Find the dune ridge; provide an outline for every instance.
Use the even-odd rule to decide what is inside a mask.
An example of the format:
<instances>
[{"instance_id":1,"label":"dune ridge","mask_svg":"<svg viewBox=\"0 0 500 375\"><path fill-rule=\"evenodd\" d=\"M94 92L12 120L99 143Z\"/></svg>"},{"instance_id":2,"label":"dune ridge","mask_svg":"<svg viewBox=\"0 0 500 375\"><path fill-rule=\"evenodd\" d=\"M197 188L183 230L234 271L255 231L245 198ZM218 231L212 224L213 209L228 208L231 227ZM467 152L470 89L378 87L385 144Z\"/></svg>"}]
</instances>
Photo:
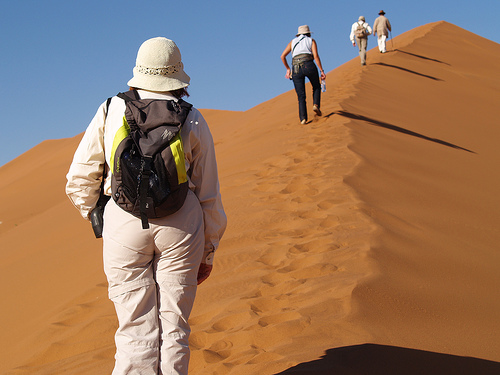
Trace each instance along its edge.
<instances>
[{"instance_id":1,"label":"dune ridge","mask_svg":"<svg viewBox=\"0 0 500 375\"><path fill-rule=\"evenodd\" d=\"M500 179L493 171L500 160L496 141L499 135L498 120L494 110L500 94L500 79L493 56L500 52L500 45L444 22L435 23L428 34L403 48L395 41L397 50L389 59L371 64L364 74L355 100L345 103L344 108L352 116L349 124L354 140L351 149L364 160L347 182L359 194L368 214L384 231L373 240L372 255L380 266L381 275L378 279L364 283L354 291L354 299L359 305L359 314L364 326L372 327L378 342L407 347L417 347L437 352L476 357L498 361L500 328L496 314L500 307L500 301L491 292L500 285L500 277L495 268L500 262L498 223L500 198L497 193ZM389 92L390 101L377 101L379 94L370 87L383 87L382 96ZM457 53L465 48L468 53Z\"/></svg>"},{"instance_id":2,"label":"dune ridge","mask_svg":"<svg viewBox=\"0 0 500 375\"><path fill-rule=\"evenodd\" d=\"M290 91L244 112L202 110L210 124L216 145L223 198L230 222L216 257L214 273L200 288L191 319L191 374L327 374L376 373L384 374L417 373L440 374L449 369L482 369L484 374L498 372L499 327L493 315L499 308L495 292L499 282L494 266L498 264L498 219L497 177L491 172L499 157L494 144L498 131L494 125L494 105L500 86L494 67L500 46L443 21L419 27L395 38L387 46L392 50L383 56L373 49L368 52L368 67L362 68L357 57L327 74L327 91L322 97L323 116L302 127L298 124L295 92ZM1 308L5 328L0 341L0 374L110 374L113 365L115 320L112 303L108 301L100 251L101 241L93 239L89 225L81 219L64 195L64 176L81 135L70 139L44 142L0 169L0 274L3 278L0 292L10 302ZM34 180L42 196L25 194ZM463 46L471 48L470 54L463 55Z\"/></svg>"}]
</instances>

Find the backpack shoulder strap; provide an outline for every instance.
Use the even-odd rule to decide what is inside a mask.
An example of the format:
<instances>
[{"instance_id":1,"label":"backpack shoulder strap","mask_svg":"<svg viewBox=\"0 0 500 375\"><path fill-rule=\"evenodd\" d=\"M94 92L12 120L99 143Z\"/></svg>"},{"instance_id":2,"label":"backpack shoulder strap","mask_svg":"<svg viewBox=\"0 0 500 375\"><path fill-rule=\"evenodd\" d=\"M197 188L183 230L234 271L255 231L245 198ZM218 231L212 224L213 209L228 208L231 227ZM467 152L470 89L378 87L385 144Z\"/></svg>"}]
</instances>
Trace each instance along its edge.
<instances>
[{"instance_id":1,"label":"backpack shoulder strap","mask_svg":"<svg viewBox=\"0 0 500 375\"><path fill-rule=\"evenodd\" d=\"M106 104L106 110L105 115L107 118L107 115L109 108L112 98L113 97L111 97L107 99Z\"/></svg>"},{"instance_id":2,"label":"backpack shoulder strap","mask_svg":"<svg viewBox=\"0 0 500 375\"><path fill-rule=\"evenodd\" d=\"M121 92L116 95L118 97L122 99L126 102L128 102L136 100L140 100L140 97L137 91L138 90L130 90L126 92Z\"/></svg>"},{"instance_id":3,"label":"backpack shoulder strap","mask_svg":"<svg viewBox=\"0 0 500 375\"><path fill-rule=\"evenodd\" d=\"M177 103L186 113L187 115L190 112L193 106L191 103L187 102L182 99L179 99L177 102Z\"/></svg>"},{"instance_id":4,"label":"backpack shoulder strap","mask_svg":"<svg viewBox=\"0 0 500 375\"><path fill-rule=\"evenodd\" d=\"M181 123L179 127L179 129L183 126L186 121L189 114L193 106L193 105L187 102L182 99L177 100L177 105L178 105L180 109L179 114L181 118Z\"/></svg>"},{"instance_id":5,"label":"backpack shoulder strap","mask_svg":"<svg viewBox=\"0 0 500 375\"><path fill-rule=\"evenodd\" d=\"M302 35L302 36L293 47L292 50L292 54L294 50L300 42L304 39L305 39L305 35Z\"/></svg>"},{"instance_id":6,"label":"backpack shoulder strap","mask_svg":"<svg viewBox=\"0 0 500 375\"><path fill-rule=\"evenodd\" d=\"M179 98L177 102L170 100L173 104L168 106L175 112L177 112L177 116L179 116L180 124L179 129L184 123L187 117L193 106L193 105ZM130 90L130 91L118 93L116 96L122 99L127 103L130 103L137 100L142 100L136 90ZM137 125L133 119L133 117L126 115L127 120L132 128ZM140 110L142 110L134 105L132 105Z\"/></svg>"}]
</instances>

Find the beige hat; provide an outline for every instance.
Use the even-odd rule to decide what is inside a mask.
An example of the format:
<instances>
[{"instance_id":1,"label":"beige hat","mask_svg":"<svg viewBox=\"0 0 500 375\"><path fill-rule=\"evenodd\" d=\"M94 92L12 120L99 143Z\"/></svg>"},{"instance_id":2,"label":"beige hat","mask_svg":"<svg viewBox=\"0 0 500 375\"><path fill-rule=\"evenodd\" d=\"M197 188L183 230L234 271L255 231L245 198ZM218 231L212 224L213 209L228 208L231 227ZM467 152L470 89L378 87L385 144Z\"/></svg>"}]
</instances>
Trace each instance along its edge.
<instances>
[{"instance_id":1,"label":"beige hat","mask_svg":"<svg viewBox=\"0 0 500 375\"><path fill-rule=\"evenodd\" d=\"M145 41L140 47L137 55L136 64L133 70L133 78L128 81L128 86L147 90L163 92L177 90L188 86L191 78L184 72L179 49L173 41L163 37L157 37Z\"/></svg>"},{"instance_id":2,"label":"beige hat","mask_svg":"<svg viewBox=\"0 0 500 375\"><path fill-rule=\"evenodd\" d=\"M303 25L298 27L298 31L296 36L298 36L302 34L310 34L311 32L308 25Z\"/></svg>"},{"instance_id":3,"label":"beige hat","mask_svg":"<svg viewBox=\"0 0 500 375\"><path fill-rule=\"evenodd\" d=\"M365 21L365 17L363 16L359 16L358 21Z\"/></svg>"}]
</instances>

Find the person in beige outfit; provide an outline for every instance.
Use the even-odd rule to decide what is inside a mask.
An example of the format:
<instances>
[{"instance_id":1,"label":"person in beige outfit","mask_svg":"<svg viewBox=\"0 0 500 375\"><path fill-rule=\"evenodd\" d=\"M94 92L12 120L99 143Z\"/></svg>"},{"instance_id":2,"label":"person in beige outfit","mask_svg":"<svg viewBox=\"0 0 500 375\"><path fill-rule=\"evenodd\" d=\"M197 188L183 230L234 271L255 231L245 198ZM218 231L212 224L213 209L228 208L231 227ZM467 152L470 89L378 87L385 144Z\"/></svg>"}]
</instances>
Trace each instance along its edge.
<instances>
[{"instance_id":1,"label":"person in beige outfit","mask_svg":"<svg viewBox=\"0 0 500 375\"><path fill-rule=\"evenodd\" d=\"M373 35L378 37L378 45L380 53L386 53L386 41L388 37L391 30L391 25L389 21L385 16L385 13L382 9L379 13L379 17L377 17L374 23L373 30Z\"/></svg>"},{"instance_id":2,"label":"person in beige outfit","mask_svg":"<svg viewBox=\"0 0 500 375\"><path fill-rule=\"evenodd\" d=\"M358 46L360 59L361 61L361 65L366 65L366 55L367 49L368 35L372 35L372 30L368 23L366 23L364 16L360 16L357 22L353 23L351 27L350 39L353 46Z\"/></svg>"},{"instance_id":3,"label":"person in beige outfit","mask_svg":"<svg viewBox=\"0 0 500 375\"><path fill-rule=\"evenodd\" d=\"M118 322L118 329L115 335L116 351L113 375L187 375L190 350L188 341L190 330L188 320L194 302L197 286L209 276L212 269L213 256L226 227L226 219L220 195L214 144L208 125L200 112L192 107L180 131L183 154L178 163L184 163L189 185L187 196L181 208L171 215L149 220L149 229L143 229L141 219L122 209L110 198L104 209L103 250L104 269L108 282L108 294L115 306ZM67 176L66 194L84 218L88 219L99 198L101 179L104 180L103 190L105 195L112 195L113 151L120 136L131 131L125 115L126 103L116 95L107 103L102 103L86 131L76 151ZM137 92L139 99L178 102L186 93L191 78L185 73L178 46L170 39L159 37L147 40L140 46L129 87Z\"/></svg>"}]
</instances>

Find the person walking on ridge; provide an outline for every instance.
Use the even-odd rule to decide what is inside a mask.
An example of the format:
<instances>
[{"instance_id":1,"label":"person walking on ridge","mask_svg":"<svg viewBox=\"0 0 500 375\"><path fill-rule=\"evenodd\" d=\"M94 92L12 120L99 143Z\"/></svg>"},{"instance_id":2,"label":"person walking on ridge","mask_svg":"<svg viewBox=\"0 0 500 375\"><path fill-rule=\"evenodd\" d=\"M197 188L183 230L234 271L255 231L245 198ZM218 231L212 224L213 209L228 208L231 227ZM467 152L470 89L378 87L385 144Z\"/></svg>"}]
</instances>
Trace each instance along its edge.
<instances>
[{"instance_id":1,"label":"person walking on ridge","mask_svg":"<svg viewBox=\"0 0 500 375\"><path fill-rule=\"evenodd\" d=\"M353 45L354 46L358 45L360 59L361 61L361 65L366 65L366 56L368 36L372 34L372 30L368 23L365 22L365 16L360 16L357 22L354 23L351 28L350 39Z\"/></svg>"},{"instance_id":2,"label":"person walking on ridge","mask_svg":"<svg viewBox=\"0 0 500 375\"><path fill-rule=\"evenodd\" d=\"M385 16L385 13L382 9L379 13L379 15L374 22L373 31L374 36L378 35L378 46L380 53L386 53L386 41L388 37L391 30L391 25L389 21Z\"/></svg>"},{"instance_id":3,"label":"person walking on ridge","mask_svg":"<svg viewBox=\"0 0 500 375\"><path fill-rule=\"evenodd\" d=\"M298 31L295 38L287 45L281 56L281 59L287 70L285 77L293 80L295 90L297 94L299 107L299 116L301 124L306 124L308 119L306 102L305 79L307 77L312 85L313 93L313 110L318 117L322 115L320 108L321 98L321 87L320 78L325 81L326 77L324 72L318 52L317 43L311 36L311 32L308 25L298 26ZM292 54L292 66L293 70L290 69L286 57L291 52ZM318 73L318 67L320 70L320 76Z\"/></svg>"},{"instance_id":4,"label":"person walking on ridge","mask_svg":"<svg viewBox=\"0 0 500 375\"><path fill-rule=\"evenodd\" d=\"M214 253L225 230L227 221L220 195L214 144L208 125L200 112L180 98L188 95L186 88L191 78L185 73L179 49L173 41L162 37L146 40L139 48L132 78L128 82L129 94L136 97L136 101L126 102L120 94L101 104L86 131L76 151L67 176L66 193L83 217L88 220L99 199L102 184L103 193L114 198L108 200L104 208L103 247L104 270L107 277L109 297L114 304L118 320L118 328L115 335L116 353L113 375L156 375L160 374L187 375L190 352L188 340L190 332L188 320L194 302L197 286L210 276ZM114 192L116 174L125 169L137 151L124 152L120 157L114 157L129 134L137 134L134 107L147 121L148 128L140 128L149 135L162 126L167 128L161 137L166 139L168 129L181 126L179 132L161 152L175 154L174 168L179 172L179 180L188 185L186 197L179 209L168 216L150 219L147 226L136 216L119 206L120 194ZM182 115L181 125L172 122L174 112ZM168 177L170 187L173 179L165 174L153 174L160 179ZM141 178L144 166L148 161L144 154L141 158ZM160 170L155 158L155 170ZM170 195L169 188L161 192ZM158 184L150 178L149 184Z\"/></svg>"}]
</instances>

